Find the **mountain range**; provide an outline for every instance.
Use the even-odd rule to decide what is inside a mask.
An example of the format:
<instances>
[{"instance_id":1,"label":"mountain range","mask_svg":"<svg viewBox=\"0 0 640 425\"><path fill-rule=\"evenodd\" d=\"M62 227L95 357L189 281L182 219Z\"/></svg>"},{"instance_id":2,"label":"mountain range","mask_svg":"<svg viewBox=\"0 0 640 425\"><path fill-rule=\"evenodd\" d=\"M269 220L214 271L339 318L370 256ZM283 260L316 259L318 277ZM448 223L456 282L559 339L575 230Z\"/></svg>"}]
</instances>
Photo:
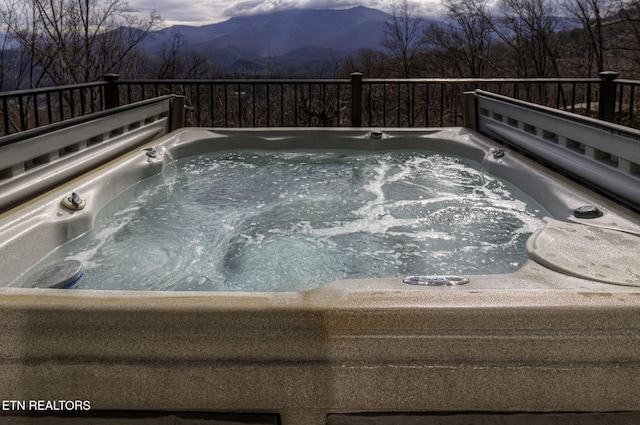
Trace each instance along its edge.
<instances>
[{"instance_id":1,"label":"mountain range","mask_svg":"<svg viewBox=\"0 0 640 425\"><path fill-rule=\"evenodd\" d=\"M223 22L201 26L175 25L152 33L144 39L142 47L151 59L160 59L164 50L171 49L174 34L180 34L181 53L196 52L226 75L236 74L261 76L275 73L279 76L324 76L334 70L329 68L334 62L362 49L383 50L382 43L385 37L386 26L392 19L391 15L376 9L359 6L348 9L291 9L256 15L234 17ZM580 25L575 19L565 17L558 20L559 29L567 29ZM425 23L439 21L438 17L423 17Z\"/></svg>"},{"instance_id":2,"label":"mountain range","mask_svg":"<svg viewBox=\"0 0 640 425\"><path fill-rule=\"evenodd\" d=\"M320 9L294 9L250 16L234 17L224 22L197 27L181 25L173 26L153 33L146 39L144 47L148 54L157 55L170 46L172 34L179 33L184 44L183 50L196 51L209 59L225 72L246 71L260 74L269 63L275 61L279 64L294 67L312 62L340 58L363 48L381 49L386 22L390 19L390 15L375 9L360 6L342 10Z\"/></svg>"}]
</instances>

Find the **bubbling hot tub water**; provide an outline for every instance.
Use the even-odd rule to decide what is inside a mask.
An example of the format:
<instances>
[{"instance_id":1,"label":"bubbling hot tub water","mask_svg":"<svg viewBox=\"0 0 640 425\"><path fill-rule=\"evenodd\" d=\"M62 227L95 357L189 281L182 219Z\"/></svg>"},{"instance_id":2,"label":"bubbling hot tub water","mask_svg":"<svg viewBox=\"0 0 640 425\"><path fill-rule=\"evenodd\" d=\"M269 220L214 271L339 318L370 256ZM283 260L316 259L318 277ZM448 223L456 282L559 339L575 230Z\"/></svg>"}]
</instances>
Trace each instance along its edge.
<instances>
[{"instance_id":1,"label":"bubbling hot tub water","mask_svg":"<svg viewBox=\"0 0 640 425\"><path fill-rule=\"evenodd\" d=\"M515 186L487 175L478 162L426 151L403 151L368 153L354 151L226 151L185 158L171 164L159 175L142 181L114 200L101 212L92 231L58 248L31 270L65 259L79 259L87 270L77 289L239 291L303 291L338 279L369 278L433 274L480 274L513 272L527 259L524 244L547 212Z\"/></svg>"}]
</instances>

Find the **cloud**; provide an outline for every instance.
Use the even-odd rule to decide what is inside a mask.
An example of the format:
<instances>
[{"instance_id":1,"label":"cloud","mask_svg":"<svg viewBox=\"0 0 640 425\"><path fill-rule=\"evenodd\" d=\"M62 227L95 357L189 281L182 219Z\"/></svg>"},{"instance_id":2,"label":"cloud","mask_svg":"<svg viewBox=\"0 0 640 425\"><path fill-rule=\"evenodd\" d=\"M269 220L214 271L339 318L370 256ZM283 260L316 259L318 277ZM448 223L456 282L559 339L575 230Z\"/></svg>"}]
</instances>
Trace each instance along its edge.
<instances>
[{"instance_id":1,"label":"cloud","mask_svg":"<svg viewBox=\"0 0 640 425\"><path fill-rule=\"evenodd\" d=\"M154 10L165 20L165 26L171 26L179 24L197 26L224 21L230 17L220 12L227 7L229 3L223 0L191 0L187 2L183 0L129 0L131 7L142 14L147 14Z\"/></svg>"},{"instance_id":2,"label":"cloud","mask_svg":"<svg viewBox=\"0 0 640 425\"><path fill-rule=\"evenodd\" d=\"M264 1L260 0L242 0L230 5L223 10L223 14L230 17L234 16L251 15L289 9L344 9L359 6L365 6L373 8L382 8L379 6L384 6L383 2L376 0L363 0L359 1L355 0L268 0Z\"/></svg>"},{"instance_id":3,"label":"cloud","mask_svg":"<svg viewBox=\"0 0 640 425\"><path fill-rule=\"evenodd\" d=\"M152 10L156 10L165 20L165 25L170 26L178 24L197 26L224 21L232 17L251 15L296 8L301 9L305 8L318 9L344 9L359 6L364 6L390 12L392 0L239 0L235 1L223 0L191 0L187 2L183 0L129 0L132 7L142 13L148 13ZM433 14L434 6L438 4L440 0L409 0L418 4L425 14Z\"/></svg>"}]
</instances>

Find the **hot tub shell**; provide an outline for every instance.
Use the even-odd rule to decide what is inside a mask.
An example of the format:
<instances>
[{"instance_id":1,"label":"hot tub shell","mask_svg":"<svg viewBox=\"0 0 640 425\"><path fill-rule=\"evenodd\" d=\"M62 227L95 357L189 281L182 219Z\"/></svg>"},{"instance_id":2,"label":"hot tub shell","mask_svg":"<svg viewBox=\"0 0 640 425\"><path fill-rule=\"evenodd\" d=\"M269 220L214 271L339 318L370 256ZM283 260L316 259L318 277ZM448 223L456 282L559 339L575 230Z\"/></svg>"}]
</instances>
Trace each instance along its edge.
<instances>
[{"instance_id":1,"label":"hot tub shell","mask_svg":"<svg viewBox=\"0 0 640 425\"><path fill-rule=\"evenodd\" d=\"M640 398L639 341L640 315L639 266L629 259L617 270L632 276L626 282L598 266L584 268L580 258L567 266L531 260L513 274L471 276L467 286L425 287L403 284L402 276L332 282L307 292L263 293L210 293L65 290L4 287L0 289L0 397L5 400L90 400L93 411L182 411L278 413L282 424L322 424L331 413L387 412L608 412L637 411ZM102 206L135 182L160 172L171 156L179 158L213 150L233 149L427 149L486 162L489 172L511 181L537 200L551 214L532 241L563 228L561 251L583 245L586 235L594 248L631 243L620 248L632 258L639 258L640 220L638 215L511 151L496 159L486 153L497 144L465 128L400 130L385 129L381 138L371 136L368 129L272 129L226 130L198 128L177 130L3 214L0 218L0 265L5 286L53 248L89 230ZM59 201L75 191L86 201L86 208L75 212L62 207ZM596 219L577 219L572 212L583 205L596 205L604 214ZM154 158L145 155L150 149L160 153ZM595 231L587 235L575 228Z\"/></svg>"}]
</instances>

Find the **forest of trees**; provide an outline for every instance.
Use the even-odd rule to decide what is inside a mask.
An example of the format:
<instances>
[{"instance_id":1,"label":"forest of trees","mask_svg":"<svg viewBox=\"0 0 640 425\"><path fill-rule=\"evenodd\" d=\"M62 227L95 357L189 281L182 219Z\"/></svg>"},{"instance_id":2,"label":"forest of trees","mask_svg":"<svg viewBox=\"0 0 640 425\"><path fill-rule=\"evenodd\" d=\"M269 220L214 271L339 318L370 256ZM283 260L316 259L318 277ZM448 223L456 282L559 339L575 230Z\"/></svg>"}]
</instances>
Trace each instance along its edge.
<instances>
[{"instance_id":1,"label":"forest of trees","mask_svg":"<svg viewBox=\"0 0 640 425\"><path fill-rule=\"evenodd\" d=\"M615 70L627 78L640 78L640 0L500 0L491 8L489 0L440 0L444 10L443 23L424 23L418 8L405 0L394 7L386 36L384 55L380 57L380 52L360 52L348 67L361 70L366 75L377 75L381 73L403 77L514 77L521 78L554 77L577 78L597 77L600 71Z\"/></svg>"},{"instance_id":2,"label":"forest of trees","mask_svg":"<svg viewBox=\"0 0 640 425\"><path fill-rule=\"evenodd\" d=\"M594 77L601 71L616 70L625 78L640 78L640 0L498 0L496 4L485 0L441 0L443 15L439 21L425 19L420 8L408 0L398 0L394 6L379 50L362 50L348 57L332 61L330 75L305 75L309 77L345 77L356 70L369 77ZM177 32L158 57L148 57L141 49L143 39L162 26L162 18L154 12L143 18L123 0L3 0L0 8L0 80L0 91L98 81L104 74L117 73L127 78L224 78L216 65L200 52L189 50ZM291 75L277 75L276 65L268 77L287 77Z\"/></svg>"}]
</instances>

